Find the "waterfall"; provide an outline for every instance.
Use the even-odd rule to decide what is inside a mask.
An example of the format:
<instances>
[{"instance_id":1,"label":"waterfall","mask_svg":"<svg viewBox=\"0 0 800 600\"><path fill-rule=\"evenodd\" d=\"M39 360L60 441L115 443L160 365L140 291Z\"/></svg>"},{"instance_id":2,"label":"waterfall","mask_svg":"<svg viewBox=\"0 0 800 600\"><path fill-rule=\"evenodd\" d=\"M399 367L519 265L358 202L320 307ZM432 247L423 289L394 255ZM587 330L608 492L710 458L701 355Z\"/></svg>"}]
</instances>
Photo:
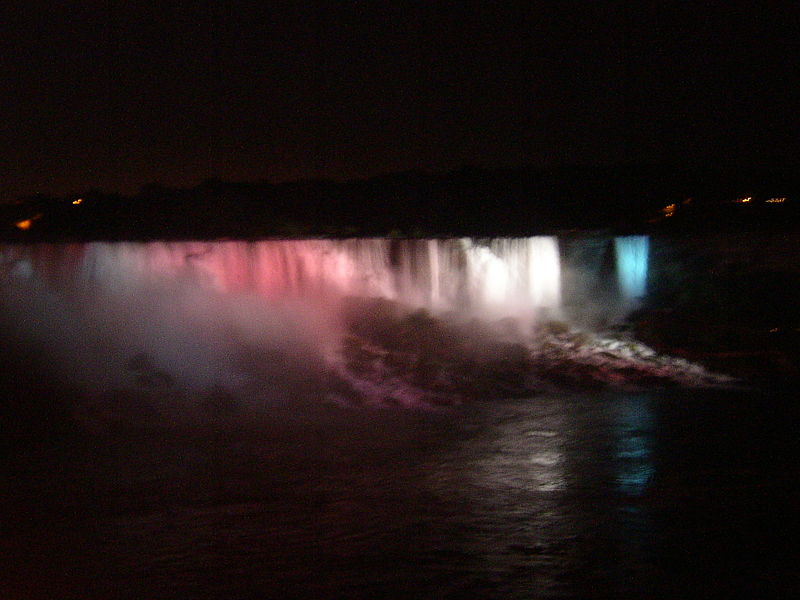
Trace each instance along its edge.
<instances>
[{"instance_id":1,"label":"waterfall","mask_svg":"<svg viewBox=\"0 0 800 600\"><path fill-rule=\"evenodd\" d=\"M624 317L646 293L649 239L644 236L567 240L563 250L554 236L517 238L392 239L388 238L189 242L92 242L81 244L0 245L0 349L33 370L92 392L86 398L90 412L95 392L112 406L120 389L133 390L147 403L155 398L168 402L222 393L270 399L292 396L305 385L316 386L309 395L339 394L392 399L406 403L430 393L445 399L465 392L462 385L475 365L483 365L476 391L496 380L498 364L504 369L500 389L526 390L530 380L519 370L531 360L564 362L573 350L578 363L597 354L571 345L571 326L601 327ZM563 348L542 343L549 331ZM568 324L538 327L554 318ZM602 376L605 371L588 369L586 377ZM569 274L562 289L562 269ZM611 381L622 376L611 370Z\"/></svg>"},{"instance_id":2,"label":"waterfall","mask_svg":"<svg viewBox=\"0 0 800 600\"><path fill-rule=\"evenodd\" d=\"M472 305L494 313L508 311L517 315L528 315L544 309L557 309L560 305L561 284L558 245L556 237L537 236L528 238L500 238L482 242L467 239L462 240L466 255L468 274L468 283Z\"/></svg>"},{"instance_id":3,"label":"waterfall","mask_svg":"<svg viewBox=\"0 0 800 600\"><path fill-rule=\"evenodd\" d=\"M649 240L648 236L624 236L614 238L618 283L623 302L628 305L633 304L643 298L646 292L648 268Z\"/></svg>"},{"instance_id":4,"label":"waterfall","mask_svg":"<svg viewBox=\"0 0 800 600\"><path fill-rule=\"evenodd\" d=\"M440 270L439 247L438 240L428 240L427 247L429 263L430 281L430 300L431 306L435 309L440 307L442 302L440 287Z\"/></svg>"},{"instance_id":5,"label":"waterfall","mask_svg":"<svg viewBox=\"0 0 800 600\"><path fill-rule=\"evenodd\" d=\"M88 284L117 294L171 281L226 295L253 295L270 301L301 300L319 308L348 296L379 297L434 311L471 311L501 317L558 311L562 303L562 268L558 239L549 235L523 238L395 240L382 238L334 240L290 240L195 242L94 242L82 244L7 245L0 249L0 276L38 277L60 288ZM606 242L601 238L567 244L563 293L572 307L597 303L597 289L612 273L603 276L599 268ZM647 236L626 236L613 239L616 286L622 301L616 308L612 297L604 300L610 310L628 309L646 294L649 241Z\"/></svg>"},{"instance_id":6,"label":"waterfall","mask_svg":"<svg viewBox=\"0 0 800 600\"><path fill-rule=\"evenodd\" d=\"M411 309L425 309L435 313L455 312L481 318L497 319L505 317L536 318L545 309L559 309L560 275L557 239L544 237L482 240L462 239L399 240L385 239L227 241L209 242L92 242L81 244L0 245L0 329L48 350L70 378L77 373L99 389L131 374L123 367L131 357L145 352L154 365L188 386L207 386L216 381L231 381L240 348L270 347L272 352L289 357L309 346L324 354L338 345L349 298L382 298ZM110 361L125 372L113 374L106 366Z\"/></svg>"},{"instance_id":7,"label":"waterfall","mask_svg":"<svg viewBox=\"0 0 800 600\"><path fill-rule=\"evenodd\" d=\"M534 306L545 308L558 308L561 303L561 272L558 243L555 237L536 236L527 239L528 249L528 264L529 292Z\"/></svg>"},{"instance_id":8,"label":"waterfall","mask_svg":"<svg viewBox=\"0 0 800 600\"><path fill-rule=\"evenodd\" d=\"M96 242L70 246L44 245L9 247L3 251L6 271L42 279L57 287L89 286L116 296L165 285L189 287L221 295L253 295L269 301L301 300L318 307L348 296L379 297L430 310L488 311L494 316L509 316L560 307L561 287L558 239L543 236L527 238L398 240L380 239L188 242Z\"/></svg>"}]
</instances>

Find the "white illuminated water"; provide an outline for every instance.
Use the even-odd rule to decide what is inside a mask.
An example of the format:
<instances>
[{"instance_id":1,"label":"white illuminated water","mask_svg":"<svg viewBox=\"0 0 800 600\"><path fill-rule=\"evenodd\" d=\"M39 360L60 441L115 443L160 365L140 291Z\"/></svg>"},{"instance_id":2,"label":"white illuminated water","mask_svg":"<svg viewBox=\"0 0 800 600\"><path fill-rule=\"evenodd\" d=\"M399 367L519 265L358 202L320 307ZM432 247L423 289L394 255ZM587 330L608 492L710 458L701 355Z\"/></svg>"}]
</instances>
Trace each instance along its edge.
<instances>
[{"instance_id":1,"label":"white illuminated water","mask_svg":"<svg viewBox=\"0 0 800 600\"><path fill-rule=\"evenodd\" d=\"M524 314L526 310L547 309L558 309L561 303L561 276L558 243L556 237L539 236L527 238L504 238L492 240L484 244L469 240L463 240L467 264L467 279L473 304L497 313Z\"/></svg>"}]
</instances>

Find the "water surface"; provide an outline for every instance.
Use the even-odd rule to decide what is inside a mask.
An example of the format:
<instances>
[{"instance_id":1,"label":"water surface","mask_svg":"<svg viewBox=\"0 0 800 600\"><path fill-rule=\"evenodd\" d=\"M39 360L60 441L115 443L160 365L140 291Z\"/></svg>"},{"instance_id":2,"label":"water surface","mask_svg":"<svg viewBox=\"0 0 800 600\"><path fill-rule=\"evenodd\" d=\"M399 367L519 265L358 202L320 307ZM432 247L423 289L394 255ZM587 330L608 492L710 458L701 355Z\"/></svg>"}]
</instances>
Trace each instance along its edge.
<instances>
[{"instance_id":1,"label":"water surface","mask_svg":"<svg viewBox=\"0 0 800 600\"><path fill-rule=\"evenodd\" d=\"M435 411L386 408L290 407L264 415L248 414L173 428L68 435L42 443L8 447L3 457L0 590L3 598L161 599L172 598L477 598L776 597L798 588L795 532L789 527L798 502L794 408L786 395L749 392L693 391L539 396L531 399L476 403Z\"/></svg>"}]
</instances>

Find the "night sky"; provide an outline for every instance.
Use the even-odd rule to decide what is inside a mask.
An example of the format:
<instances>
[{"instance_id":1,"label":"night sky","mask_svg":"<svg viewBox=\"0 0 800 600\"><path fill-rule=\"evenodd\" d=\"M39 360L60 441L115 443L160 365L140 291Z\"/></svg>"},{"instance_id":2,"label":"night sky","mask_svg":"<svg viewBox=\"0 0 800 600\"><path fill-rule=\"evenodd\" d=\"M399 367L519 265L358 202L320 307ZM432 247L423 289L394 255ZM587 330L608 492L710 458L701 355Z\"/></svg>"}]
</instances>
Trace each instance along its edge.
<instances>
[{"instance_id":1,"label":"night sky","mask_svg":"<svg viewBox=\"0 0 800 600\"><path fill-rule=\"evenodd\" d=\"M410 169L441 171L468 165L491 167L669 163L716 166L800 167L800 66L796 15L775 8L781 3L703 3L531 1L526 3L372 2L157 3L145 10L128 1L81 3L84 9L56 2L6 2L0 12L1 125L0 134L0 202L34 193L67 194L93 189L131 194L148 182L187 188L208 179L281 181L315 177L348 179Z\"/></svg>"}]
</instances>

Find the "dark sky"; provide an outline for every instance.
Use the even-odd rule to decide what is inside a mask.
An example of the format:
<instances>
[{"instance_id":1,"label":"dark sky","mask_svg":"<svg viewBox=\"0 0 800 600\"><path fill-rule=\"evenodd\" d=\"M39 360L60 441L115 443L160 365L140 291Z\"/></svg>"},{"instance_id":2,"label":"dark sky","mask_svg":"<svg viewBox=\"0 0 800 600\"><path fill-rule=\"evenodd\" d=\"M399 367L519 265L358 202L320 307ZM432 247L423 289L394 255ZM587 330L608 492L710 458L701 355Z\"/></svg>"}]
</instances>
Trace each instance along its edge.
<instances>
[{"instance_id":1,"label":"dark sky","mask_svg":"<svg viewBox=\"0 0 800 600\"><path fill-rule=\"evenodd\" d=\"M159 2L145 9L127 0L81 4L81 9L58 2L5 3L0 16L0 107L0 201L36 192L62 194L97 188L131 194L148 181L185 188L209 178L279 181L307 177L353 178L406 169L447 170L469 164L485 166L588 164L677 161L689 164L800 167L800 56L796 15L775 8L781 3L609 2L532 1L527 3L411 2Z\"/></svg>"}]
</instances>

